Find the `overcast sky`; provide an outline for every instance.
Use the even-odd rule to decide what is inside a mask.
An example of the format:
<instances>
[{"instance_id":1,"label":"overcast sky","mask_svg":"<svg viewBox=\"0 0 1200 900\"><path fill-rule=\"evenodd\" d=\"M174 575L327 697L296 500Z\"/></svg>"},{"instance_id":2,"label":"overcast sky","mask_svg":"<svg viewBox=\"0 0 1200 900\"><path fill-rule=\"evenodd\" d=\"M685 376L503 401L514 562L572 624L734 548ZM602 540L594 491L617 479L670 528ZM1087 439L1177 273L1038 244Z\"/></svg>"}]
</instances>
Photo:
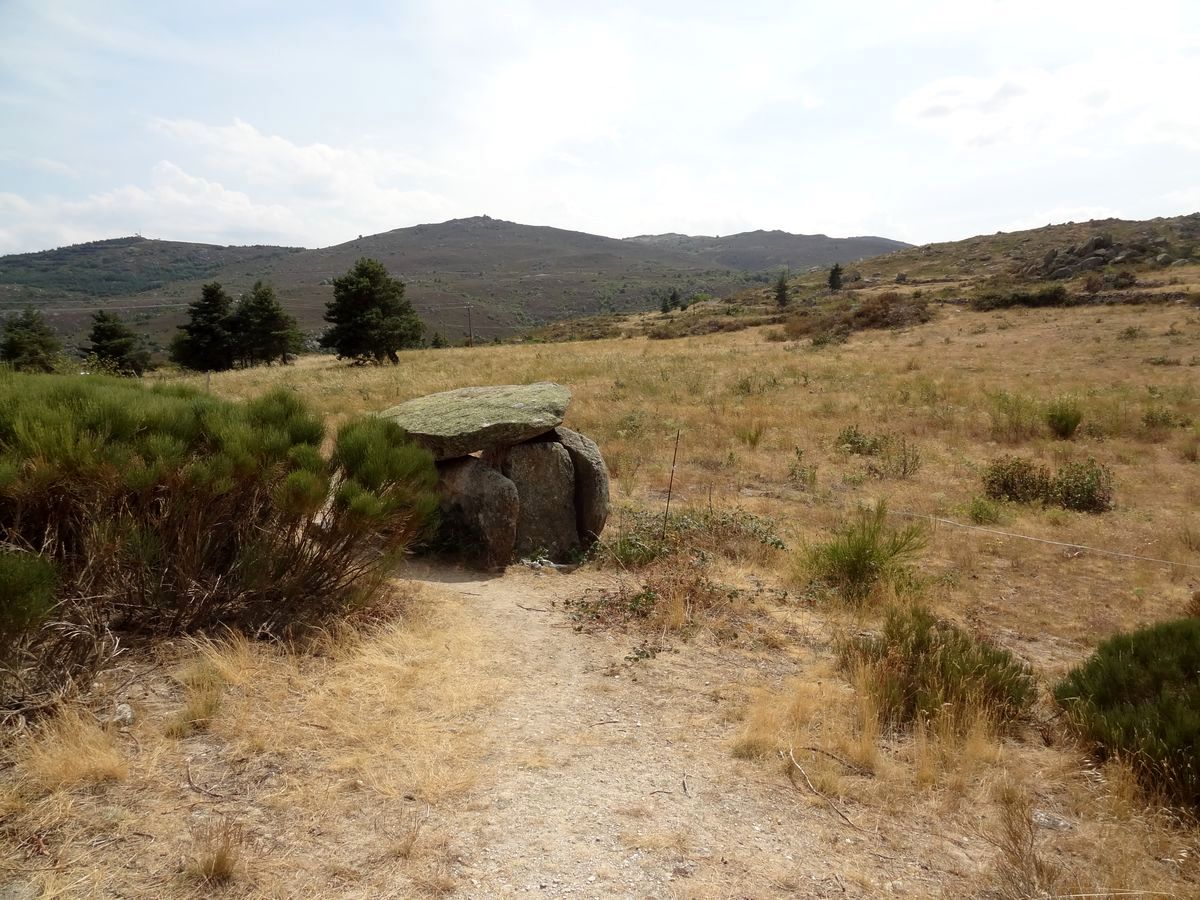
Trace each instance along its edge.
<instances>
[{"instance_id":1,"label":"overcast sky","mask_svg":"<svg viewBox=\"0 0 1200 900\"><path fill-rule=\"evenodd\" d=\"M392 228L479 214L616 236L672 231L715 235L760 228L835 235L876 234L919 243L1112 215L1138 219L1200 211L1200 1L952 0L948 2L654 2L400 2L219 0L191 3L0 0L0 254L136 233L179 240L324 246Z\"/></svg>"}]
</instances>

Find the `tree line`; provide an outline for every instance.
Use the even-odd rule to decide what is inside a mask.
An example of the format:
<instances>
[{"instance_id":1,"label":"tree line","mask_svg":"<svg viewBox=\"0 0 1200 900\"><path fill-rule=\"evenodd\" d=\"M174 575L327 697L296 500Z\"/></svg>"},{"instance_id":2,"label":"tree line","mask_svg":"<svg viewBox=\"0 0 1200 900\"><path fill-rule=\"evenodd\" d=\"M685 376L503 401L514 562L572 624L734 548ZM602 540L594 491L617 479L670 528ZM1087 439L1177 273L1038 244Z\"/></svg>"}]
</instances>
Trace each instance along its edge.
<instances>
[{"instance_id":1,"label":"tree line","mask_svg":"<svg viewBox=\"0 0 1200 900\"><path fill-rule=\"evenodd\" d=\"M303 348L303 336L294 317L286 312L270 284L260 281L235 301L218 282L202 285L200 298L188 306L187 319L170 345L169 356L176 365L198 371L215 371L273 363L288 364ZM391 276L381 262L363 257L344 275L333 280L333 296L326 304L324 320L330 325L318 341L321 348L358 364L399 362L398 351L423 346L424 326L405 294L405 283ZM117 314L103 310L94 314L87 344L76 349L95 368L115 374L140 375L151 367L152 357L144 336L139 336ZM41 314L29 308L5 321L0 335L0 361L22 371L53 371L64 347ZM447 341L435 332L429 346L446 347Z\"/></svg>"}]
</instances>

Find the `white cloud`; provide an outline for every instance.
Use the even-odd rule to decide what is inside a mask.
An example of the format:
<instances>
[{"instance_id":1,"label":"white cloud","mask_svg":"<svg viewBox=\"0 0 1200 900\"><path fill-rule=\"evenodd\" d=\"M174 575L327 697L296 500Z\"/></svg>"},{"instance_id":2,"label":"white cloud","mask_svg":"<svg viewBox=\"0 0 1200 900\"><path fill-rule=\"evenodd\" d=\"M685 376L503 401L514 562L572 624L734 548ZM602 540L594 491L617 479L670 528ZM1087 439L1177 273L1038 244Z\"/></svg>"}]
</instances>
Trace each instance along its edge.
<instances>
[{"instance_id":1,"label":"white cloud","mask_svg":"<svg viewBox=\"0 0 1200 900\"><path fill-rule=\"evenodd\" d=\"M1189 95L1200 76L1200 62L1184 53L1149 56L1144 54L1105 55L1053 68L1041 67L1002 70L987 76L949 76L932 81L905 96L895 108L898 122L914 129L930 131L963 151L993 150L1008 153L1021 146L1030 161L1039 161L1029 151L1040 150L1042 155L1082 155L1111 148L1113 144L1161 143L1191 150L1200 149L1200 116L1181 114L1192 104Z\"/></svg>"}]
</instances>

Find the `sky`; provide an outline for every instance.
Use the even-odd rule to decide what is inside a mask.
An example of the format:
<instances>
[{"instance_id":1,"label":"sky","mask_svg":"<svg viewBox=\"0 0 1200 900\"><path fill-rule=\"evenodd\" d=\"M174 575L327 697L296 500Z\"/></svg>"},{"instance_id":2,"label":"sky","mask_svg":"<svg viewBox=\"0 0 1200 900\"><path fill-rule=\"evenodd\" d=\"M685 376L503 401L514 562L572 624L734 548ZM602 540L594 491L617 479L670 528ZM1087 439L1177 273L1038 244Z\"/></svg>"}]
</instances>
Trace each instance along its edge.
<instances>
[{"instance_id":1,"label":"sky","mask_svg":"<svg viewBox=\"0 0 1200 900\"><path fill-rule=\"evenodd\" d=\"M212 0L202 3L45 0L0 0L0 253L23 252L124 235L228 244L327 246L392 228L478 215L621 237L647 233L725 234L762 228L843 236L873 234L919 243L1102 217L1147 218L1200 211L1200 2L1025 0L784 2L459 0L412 2Z\"/></svg>"}]
</instances>

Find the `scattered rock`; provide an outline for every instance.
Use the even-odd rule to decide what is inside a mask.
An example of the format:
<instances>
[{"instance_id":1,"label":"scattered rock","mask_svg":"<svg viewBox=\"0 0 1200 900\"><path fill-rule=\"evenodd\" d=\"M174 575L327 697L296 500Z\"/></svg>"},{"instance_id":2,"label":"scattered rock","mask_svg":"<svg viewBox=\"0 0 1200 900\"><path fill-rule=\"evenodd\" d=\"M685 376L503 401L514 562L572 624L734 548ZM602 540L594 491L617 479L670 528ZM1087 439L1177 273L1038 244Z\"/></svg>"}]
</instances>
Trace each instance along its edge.
<instances>
[{"instance_id":1,"label":"scattered rock","mask_svg":"<svg viewBox=\"0 0 1200 900\"><path fill-rule=\"evenodd\" d=\"M1161 253L1154 258L1155 263L1160 266L1167 266L1173 261L1169 254Z\"/></svg>"},{"instance_id":2,"label":"scattered rock","mask_svg":"<svg viewBox=\"0 0 1200 900\"><path fill-rule=\"evenodd\" d=\"M1071 821L1057 814L1041 809L1035 809L1032 813L1031 819L1035 825L1042 828L1054 830L1068 830L1075 827Z\"/></svg>"},{"instance_id":3,"label":"scattered rock","mask_svg":"<svg viewBox=\"0 0 1200 900\"><path fill-rule=\"evenodd\" d=\"M903 284L907 282L908 278L907 273L898 273L895 277L895 282L898 284Z\"/></svg>"},{"instance_id":4,"label":"scattered rock","mask_svg":"<svg viewBox=\"0 0 1200 900\"><path fill-rule=\"evenodd\" d=\"M438 461L500 446L515 444L534 438L560 425L571 397L569 390L561 385L542 381L536 384L464 388L421 397L387 409L379 415L396 421L417 442L429 449Z\"/></svg>"},{"instance_id":5,"label":"scattered rock","mask_svg":"<svg viewBox=\"0 0 1200 900\"><path fill-rule=\"evenodd\" d=\"M111 723L119 728L125 728L131 726L135 720L135 716L134 711L131 705L127 703L118 703L115 708L114 713L111 719Z\"/></svg>"},{"instance_id":6,"label":"scattered rock","mask_svg":"<svg viewBox=\"0 0 1200 900\"><path fill-rule=\"evenodd\" d=\"M511 561L517 537L517 525L520 506L517 489L513 482L484 462L474 457L466 457L438 464L441 508L438 543L486 568L503 568Z\"/></svg>"},{"instance_id":7,"label":"scattered rock","mask_svg":"<svg viewBox=\"0 0 1200 900\"><path fill-rule=\"evenodd\" d=\"M608 471L597 444L586 436L560 426L553 433L558 442L567 450L573 466L575 483L574 500L578 535L585 549L590 548L602 533L610 513L610 480Z\"/></svg>"},{"instance_id":8,"label":"scattered rock","mask_svg":"<svg viewBox=\"0 0 1200 900\"><path fill-rule=\"evenodd\" d=\"M523 556L544 555L551 559L564 559L577 552L580 546L574 506L575 476L571 456L563 445L553 442L518 444L509 448L498 458L500 470L515 486L519 501L516 535L516 552Z\"/></svg>"},{"instance_id":9,"label":"scattered rock","mask_svg":"<svg viewBox=\"0 0 1200 900\"><path fill-rule=\"evenodd\" d=\"M1191 261L1187 259L1178 259L1170 263L1170 267L1177 267L1182 266L1189 265Z\"/></svg>"}]
</instances>

